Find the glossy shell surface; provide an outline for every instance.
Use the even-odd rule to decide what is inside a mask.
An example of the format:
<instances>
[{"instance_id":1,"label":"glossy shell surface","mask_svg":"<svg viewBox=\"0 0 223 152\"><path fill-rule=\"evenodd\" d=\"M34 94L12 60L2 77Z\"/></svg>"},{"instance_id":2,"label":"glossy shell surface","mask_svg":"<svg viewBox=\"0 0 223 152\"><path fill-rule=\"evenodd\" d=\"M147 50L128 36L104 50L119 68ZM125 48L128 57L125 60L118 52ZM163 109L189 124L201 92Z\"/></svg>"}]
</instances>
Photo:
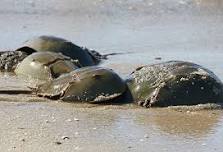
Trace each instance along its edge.
<instances>
[{"instance_id":1,"label":"glossy shell surface","mask_svg":"<svg viewBox=\"0 0 223 152\"><path fill-rule=\"evenodd\" d=\"M222 83L213 72L199 65L193 63L181 61L171 61L162 63L144 66L137 69L130 75L127 81L128 86L131 93L134 99L139 105L147 107L156 106L188 105L192 105L205 103L209 103L223 102L223 90Z\"/></svg>"},{"instance_id":2,"label":"glossy shell surface","mask_svg":"<svg viewBox=\"0 0 223 152\"><path fill-rule=\"evenodd\" d=\"M65 73L68 73L72 71L77 68L79 67L73 63L71 59L63 55L57 53L47 52L37 52L28 56L19 64L18 65L15 70L16 75L21 76L28 79L34 79L47 81L45 80L51 80L56 78Z\"/></svg>"},{"instance_id":3,"label":"glossy shell surface","mask_svg":"<svg viewBox=\"0 0 223 152\"><path fill-rule=\"evenodd\" d=\"M46 52L59 52L66 56L67 56L75 60L78 60L82 66L91 66L96 64L99 62L87 49L80 47L67 40L58 37L50 36L40 36L29 40L24 43L22 48L20 48L17 50L23 51L24 47L26 50L27 48L28 47L37 51Z\"/></svg>"},{"instance_id":4,"label":"glossy shell surface","mask_svg":"<svg viewBox=\"0 0 223 152\"><path fill-rule=\"evenodd\" d=\"M61 99L67 101L84 101L92 103L97 103L105 101L110 101L124 93L126 89L126 85L124 82L116 73L109 69L99 67L91 66L93 67L88 67L80 68L60 77L50 82L39 86L37 91L37 95L47 97L53 99Z\"/></svg>"}]
</instances>

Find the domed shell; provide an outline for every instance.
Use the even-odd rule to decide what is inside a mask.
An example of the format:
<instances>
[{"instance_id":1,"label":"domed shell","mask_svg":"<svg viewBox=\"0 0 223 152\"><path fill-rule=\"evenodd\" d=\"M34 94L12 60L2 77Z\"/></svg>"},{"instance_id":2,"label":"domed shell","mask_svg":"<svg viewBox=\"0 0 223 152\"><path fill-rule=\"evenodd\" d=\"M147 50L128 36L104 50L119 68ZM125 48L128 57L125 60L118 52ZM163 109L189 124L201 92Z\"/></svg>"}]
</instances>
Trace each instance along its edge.
<instances>
[{"instance_id":1,"label":"domed shell","mask_svg":"<svg viewBox=\"0 0 223 152\"><path fill-rule=\"evenodd\" d=\"M47 52L37 52L28 56L16 67L15 72L18 76L21 76L28 79L34 79L47 81L45 80L51 80L56 78L65 73L68 73L72 71L77 68L79 67L73 63L70 58L67 57L57 53Z\"/></svg>"},{"instance_id":2,"label":"domed shell","mask_svg":"<svg viewBox=\"0 0 223 152\"><path fill-rule=\"evenodd\" d=\"M90 67L86 67L78 69L75 70L52 81L45 84L39 86L37 90L37 95L47 97L53 99L61 99L67 101L86 101L92 103L96 103L110 100L115 98L119 96L123 93L124 93L126 89L126 85L122 79L114 72L112 70L100 67L97 67L94 66Z\"/></svg>"},{"instance_id":3,"label":"domed shell","mask_svg":"<svg viewBox=\"0 0 223 152\"><path fill-rule=\"evenodd\" d=\"M16 50L24 51L23 50L27 51L31 53L35 50L39 52L59 52L66 56L67 56L75 60L78 60L82 66L89 66L94 65L98 63L94 57L88 50L83 48L76 45L71 42L61 38L52 36L38 36L40 37L35 37L32 39L28 40L25 42L23 47ZM30 51L26 48L29 48L34 49Z\"/></svg>"},{"instance_id":4,"label":"domed shell","mask_svg":"<svg viewBox=\"0 0 223 152\"><path fill-rule=\"evenodd\" d=\"M138 104L146 107L157 106L164 106L187 105L193 105L205 103L215 103L223 101L223 87L222 83L213 72L199 65L193 63L181 61L170 61L166 62L157 64L143 66L135 70L129 77L127 84L132 95L134 99Z\"/></svg>"}]
</instances>

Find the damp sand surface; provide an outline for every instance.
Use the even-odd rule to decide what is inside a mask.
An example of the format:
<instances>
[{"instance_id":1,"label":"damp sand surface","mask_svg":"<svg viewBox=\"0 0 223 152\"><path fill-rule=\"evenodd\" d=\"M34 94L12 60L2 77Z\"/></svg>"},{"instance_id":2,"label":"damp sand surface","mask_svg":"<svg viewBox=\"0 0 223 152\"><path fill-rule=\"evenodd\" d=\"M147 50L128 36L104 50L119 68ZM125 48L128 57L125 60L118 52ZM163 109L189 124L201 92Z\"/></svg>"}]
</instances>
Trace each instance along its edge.
<instances>
[{"instance_id":1,"label":"damp sand surface","mask_svg":"<svg viewBox=\"0 0 223 152\"><path fill-rule=\"evenodd\" d=\"M100 66L112 68L125 79L137 66L171 60L182 60L194 62L210 69L223 81L223 52L223 29L222 25L223 19L223 4L221 0L131 0L124 1L118 0L66 0L62 1L58 0L31 0L27 1L19 0L1 0L0 5L0 50L12 50L21 46L22 42L34 36L41 35L53 35L63 37L79 45L94 49L103 54L116 53L122 53L111 57L107 60L102 62ZM223 112L217 108L215 110L184 107L180 108L164 108L144 109L133 104L115 105L94 105L78 103L64 103L60 101L52 101L25 94L10 95L2 94L6 90L29 90L24 82L11 75L1 74L0 79L1 90L0 99L0 151L68 151L180 151L184 152L195 151L221 152L223 137Z\"/></svg>"},{"instance_id":2,"label":"damp sand surface","mask_svg":"<svg viewBox=\"0 0 223 152\"><path fill-rule=\"evenodd\" d=\"M1 117L0 126L1 143L0 150L4 151L90 151L149 151L172 151L179 150L184 152L188 151L222 151L222 133L223 115L222 111L217 110L207 111L178 111L167 108L148 109L140 108L132 105L118 106L104 106L55 102L5 102L1 101L0 110Z\"/></svg>"}]
</instances>

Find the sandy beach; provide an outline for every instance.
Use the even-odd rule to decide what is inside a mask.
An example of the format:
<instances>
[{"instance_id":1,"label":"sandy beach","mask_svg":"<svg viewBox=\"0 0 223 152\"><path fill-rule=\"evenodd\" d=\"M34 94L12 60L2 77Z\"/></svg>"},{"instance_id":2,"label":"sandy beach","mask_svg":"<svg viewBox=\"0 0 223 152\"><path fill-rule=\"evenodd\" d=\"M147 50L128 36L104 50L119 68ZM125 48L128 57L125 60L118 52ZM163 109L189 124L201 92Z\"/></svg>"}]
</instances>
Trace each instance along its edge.
<instances>
[{"instance_id":1,"label":"sandy beach","mask_svg":"<svg viewBox=\"0 0 223 152\"><path fill-rule=\"evenodd\" d=\"M99 66L110 67L125 79L137 66L171 60L181 60L194 62L212 70L223 82L223 52L223 29L222 25L223 19L223 2L219 0L124 0L66 0L62 1L58 0L31 0L27 1L19 0L1 0L0 5L0 50L13 50L21 46L23 42L35 36L44 35L52 35L62 37L71 41L78 45L96 50L103 54L112 53L122 53L114 56L110 56L108 60L103 61ZM191 151L202 152L222 152L223 110L200 110L164 108L145 109L133 104L113 105L96 105L76 103L66 103L59 101L53 101L27 95L8 95L0 94L0 151L27 152L31 151L36 152L42 151L46 152L95 151L163 151L167 152L174 151L187 152ZM11 89L22 86L16 78L8 79L8 75L0 74L0 81L1 89ZM154 59L161 58L161 60Z\"/></svg>"}]
</instances>

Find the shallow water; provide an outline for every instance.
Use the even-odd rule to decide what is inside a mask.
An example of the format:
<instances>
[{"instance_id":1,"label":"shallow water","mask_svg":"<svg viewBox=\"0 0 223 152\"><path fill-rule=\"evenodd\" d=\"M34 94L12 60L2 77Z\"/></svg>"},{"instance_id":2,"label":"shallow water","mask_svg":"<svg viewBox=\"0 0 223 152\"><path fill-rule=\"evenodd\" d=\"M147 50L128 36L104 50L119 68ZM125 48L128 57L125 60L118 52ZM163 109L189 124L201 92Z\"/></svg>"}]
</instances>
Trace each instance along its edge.
<instances>
[{"instance_id":1,"label":"shallow water","mask_svg":"<svg viewBox=\"0 0 223 152\"><path fill-rule=\"evenodd\" d=\"M195 62L212 70L223 81L223 52L223 29L222 25L223 19L223 2L219 0L130 0L123 1L119 0L66 0L62 1L58 0L32 0L28 1L18 0L0 0L0 50L14 49L21 46L22 42L36 35L53 35L63 37L70 40L79 45L94 49L102 53L125 53L114 56L110 56L108 60L104 61L101 66L111 67L125 78L132 70L141 65L170 60L182 60ZM0 103L1 114L0 151L29 151L35 149L39 151L69 151L73 150L86 151L100 150L105 151L175 151L179 149L183 151L222 151L223 115L222 111L215 110L211 111L183 112L167 109L144 109L131 105L93 107L89 109L82 105L76 104L40 102L34 103L21 102L26 100L20 96L1 96L1 101L12 101ZM16 87L13 81L4 80L3 88ZM65 122L66 119L71 119L78 116L80 122ZM60 140L63 135L70 135L70 140ZM58 119L51 123L51 116ZM62 141L61 145L54 144L58 140ZM6 79L2 74L0 79ZM154 58L161 57L161 61ZM44 123L48 119L50 123ZM25 137L25 141L20 139ZM22 127L26 129L17 129ZM41 101L37 99L33 101Z\"/></svg>"}]
</instances>

